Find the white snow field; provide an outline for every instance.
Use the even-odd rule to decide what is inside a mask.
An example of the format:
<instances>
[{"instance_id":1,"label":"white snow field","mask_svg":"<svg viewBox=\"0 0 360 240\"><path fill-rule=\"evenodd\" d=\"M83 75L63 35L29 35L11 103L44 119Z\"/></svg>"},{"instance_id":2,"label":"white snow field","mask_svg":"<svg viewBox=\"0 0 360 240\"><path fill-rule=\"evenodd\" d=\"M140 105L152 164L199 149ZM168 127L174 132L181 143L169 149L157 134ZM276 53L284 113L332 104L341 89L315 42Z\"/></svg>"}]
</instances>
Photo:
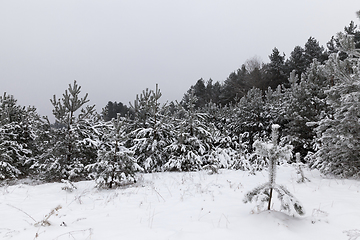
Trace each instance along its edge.
<instances>
[{"instance_id":1,"label":"white snow field","mask_svg":"<svg viewBox=\"0 0 360 240\"><path fill-rule=\"evenodd\" d=\"M321 177L317 171L305 171L305 175L311 182L297 183L298 176L294 167L290 165L284 165L278 168L277 183L285 185L292 194L304 205L306 212L304 216L291 216L278 211L277 198L273 199L273 210L258 213L255 208L255 203L244 204L242 200L245 193L260 184L269 180L266 170L252 175L242 171L221 170L219 174L209 175L205 172L173 172L142 174L137 184L127 187L110 190L97 190L93 181L75 182L76 189L72 193L61 189L65 183L56 183L36 185L21 184L0 187L0 239L39 240L85 239L100 240L124 239L159 240L166 239L175 240L226 239L277 240L286 239L327 240L356 239L360 234L360 182L355 180L330 179Z\"/></svg>"}]
</instances>

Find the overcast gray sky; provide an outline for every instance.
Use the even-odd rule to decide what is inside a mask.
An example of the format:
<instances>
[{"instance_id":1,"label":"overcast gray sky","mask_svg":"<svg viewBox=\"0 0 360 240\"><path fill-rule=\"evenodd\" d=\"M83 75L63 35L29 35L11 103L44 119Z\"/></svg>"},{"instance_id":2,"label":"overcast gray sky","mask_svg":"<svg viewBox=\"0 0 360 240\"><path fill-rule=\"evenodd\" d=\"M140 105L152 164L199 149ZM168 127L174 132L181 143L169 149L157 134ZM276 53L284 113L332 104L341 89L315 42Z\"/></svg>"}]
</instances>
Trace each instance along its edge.
<instances>
[{"instance_id":1,"label":"overcast gray sky","mask_svg":"<svg viewBox=\"0 0 360 240\"><path fill-rule=\"evenodd\" d=\"M110 101L120 101L127 105L135 99L135 95L146 88L154 89L157 82L163 94L162 100L181 100L183 95L198 79L224 81L231 72L239 68L248 59L258 55L265 63L275 46L288 56L296 45L303 46L309 37L313 35L324 47L330 38L349 24L351 20L359 24L355 12L360 9L360 0L117 0L0 0L0 92L14 95L20 105L36 107L41 115L51 115L52 106L49 100L55 93L58 98L75 78L82 87L82 93L89 92L90 103L96 105L99 112Z\"/></svg>"}]
</instances>

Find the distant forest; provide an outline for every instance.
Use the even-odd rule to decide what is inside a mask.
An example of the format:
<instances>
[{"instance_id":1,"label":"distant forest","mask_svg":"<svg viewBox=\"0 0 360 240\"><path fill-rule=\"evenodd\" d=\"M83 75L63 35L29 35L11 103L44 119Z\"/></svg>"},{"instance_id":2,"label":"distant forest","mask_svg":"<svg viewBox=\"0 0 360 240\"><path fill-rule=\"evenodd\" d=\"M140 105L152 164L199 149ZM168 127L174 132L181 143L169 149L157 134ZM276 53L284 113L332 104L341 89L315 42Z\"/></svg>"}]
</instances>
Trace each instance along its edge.
<instances>
[{"instance_id":1,"label":"distant forest","mask_svg":"<svg viewBox=\"0 0 360 240\"><path fill-rule=\"evenodd\" d=\"M190 87L181 100L181 104L185 106L188 101L189 95L193 90L197 100L195 107L197 109L203 107L209 103L213 103L222 107L231 104L239 102L241 98L245 96L250 89L255 88L261 89L264 93L269 88L275 90L280 84L288 88L290 87L288 80L291 72L294 71L296 75L301 76L310 66L315 58L321 65L328 59L330 54L338 52L337 47L339 43L335 36L328 41L326 49L313 37L309 37L304 46L295 46L293 50L288 58L275 47L269 57L270 63L263 64L259 58L255 57L247 60L240 68L233 72L222 82L215 82L211 79L207 80L201 79L197 80L195 84ZM109 101L107 105L103 108L102 115L106 121L117 117L117 113L121 116L132 116L131 109L125 104L120 102L116 102ZM360 31L352 20L348 27L344 27L344 33L349 34L354 36L355 47L360 49ZM346 58L346 54L342 52L342 59Z\"/></svg>"}]
</instances>

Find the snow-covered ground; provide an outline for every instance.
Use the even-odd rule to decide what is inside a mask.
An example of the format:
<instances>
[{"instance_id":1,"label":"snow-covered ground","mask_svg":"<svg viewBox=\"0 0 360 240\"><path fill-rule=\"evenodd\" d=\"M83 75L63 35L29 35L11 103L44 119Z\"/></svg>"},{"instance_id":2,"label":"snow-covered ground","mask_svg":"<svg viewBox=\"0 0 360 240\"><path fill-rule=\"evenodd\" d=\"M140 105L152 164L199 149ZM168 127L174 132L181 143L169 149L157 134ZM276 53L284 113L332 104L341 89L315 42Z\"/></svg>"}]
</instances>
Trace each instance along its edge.
<instances>
[{"instance_id":1,"label":"snow-covered ground","mask_svg":"<svg viewBox=\"0 0 360 240\"><path fill-rule=\"evenodd\" d=\"M285 185L292 194L304 205L306 212L305 217L289 216L278 211L277 199L275 197L272 211L255 212L255 203L244 204L242 200L246 192L269 179L266 171L251 175L242 171L221 170L219 174L209 175L205 172L178 173L174 172L143 174L136 185L114 190L99 190L94 188L94 181L75 182L77 188L72 192L63 191L64 183L56 183L37 185L20 184L12 186L4 186L0 188L0 239L40 239L48 240L77 239L107 240L116 239L139 239L143 240L180 239L208 239L253 239L270 240L275 239L308 240L315 239L338 240L355 239L357 231L360 235L360 182L355 180L323 179L317 171L305 171L305 175L312 181L300 184L295 181L299 178L293 166L282 166L278 168L277 183Z\"/></svg>"}]
</instances>

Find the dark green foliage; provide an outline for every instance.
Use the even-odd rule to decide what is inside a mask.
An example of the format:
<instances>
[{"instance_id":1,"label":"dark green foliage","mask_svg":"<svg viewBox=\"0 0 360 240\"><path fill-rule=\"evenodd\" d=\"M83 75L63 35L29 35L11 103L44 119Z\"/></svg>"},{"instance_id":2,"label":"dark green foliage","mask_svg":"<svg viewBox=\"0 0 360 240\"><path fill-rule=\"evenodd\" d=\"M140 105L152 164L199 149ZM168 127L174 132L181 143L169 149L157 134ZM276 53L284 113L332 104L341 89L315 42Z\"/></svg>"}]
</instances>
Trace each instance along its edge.
<instances>
[{"instance_id":1,"label":"dark green foliage","mask_svg":"<svg viewBox=\"0 0 360 240\"><path fill-rule=\"evenodd\" d=\"M283 84L287 82L288 75L288 71L289 72L285 63L285 54L280 54L279 50L275 47L272 51L272 53L269 57L270 61L270 63L266 64L264 68L265 68L266 76L266 88L271 87L272 89L276 89L278 85L279 85Z\"/></svg>"},{"instance_id":2,"label":"dark green foliage","mask_svg":"<svg viewBox=\"0 0 360 240\"><path fill-rule=\"evenodd\" d=\"M295 74L299 76L306 71L306 69L308 66L305 56L305 51L302 47L298 46L297 45L291 53L290 54L290 58L286 61L287 67L288 65L289 70L295 70Z\"/></svg>"},{"instance_id":3,"label":"dark green foliage","mask_svg":"<svg viewBox=\"0 0 360 240\"><path fill-rule=\"evenodd\" d=\"M137 96L134 104L130 104L131 109L134 113L134 120L129 120L128 128L124 131L129 134L129 140L127 146L133 151L139 165L147 172L157 171L161 171L168 160L168 155L165 150L168 145L173 141L174 135L173 133L174 127L172 123L170 109L165 105L161 105L159 101L162 95L157 85L155 91L146 89L143 93Z\"/></svg>"},{"instance_id":4,"label":"dark green foliage","mask_svg":"<svg viewBox=\"0 0 360 240\"><path fill-rule=\"evenodd\" d=\"M228 104L237 102L239 99L245 95L249 88L247 84L246 79L247 71L244 64L240 70L239 68L236 72L232 72L224 82L222 90L220 97L220 101L222 105L226 105Z\"/></svg>"},{"instance_id":5,"label":"dark green foliage","mask_svg":"<svg viewBox=\"0 0 360 240\"><path fill-rule=\"evenodd\" d=\"M332 36L332 37L328 43L327 44L328 49L330 54L333 53L337 53L339 52L339 56L341 60L343 60L347 58L348 56L346 52L340 52L339 51L340 46L340 42L337 36ZM352 20L349 25L350 26L344 27L344 34L350 35L354 37L355 48L360 48L360 32L357 26Z\"/></svg>"},{"instance_id":6,"label":"dark green foliage","mask_svg":"<svg viewBox=\"0 0 360 240\"><path fill-rule=\"evenodd\" d=\"M207 104L212 103L219 104L222 91L222 87L220 83L218 82L217 81L214 85L212 79L210 79L205 83L204 79L199 79L196 83L196 84L190 87L186 94L185 93L181 102L182 106L186 108L189 100L189 98L192 93L196 96L197 100L197 101L194 107L196 109L202 108Z\"/></svg>"},{"instance_id":7,"label":"dark green foliage","mask_svg":"<svg viewBox=\"0 0 360 240\"><path fill-rule=\"evenodd\" d=\"M121 117L125 117L126 116L131 118L132 116L133 118L132 113L128 107L122 103L121 102L117 103L116 101L114 102L109 101L107 105L105 107L102 112L102 116L105 121L108 121L115 118L116 119L119 113Z\"/></svg>"},{"instance_id":8,"label":"dark green foliage","mask_svg":"<svg viewBox=\"0 0 360 240\"><path fill-rule=\"evenodd\" d=\"M245 96L241 98L235 109L236 114L234 118L235 121L233 126L233 130L239 135L243 133L247 133L248 146L247 149L248 152L252 152L252 146L254 139L263 137L268 134L266 132L269 128L270 123L265 110L265 103L263 99L263 95L261 89L252 88L254 89L249 90Z\"/></svg>"},{"instance_id":9,"label":"dark green foliage","mask_svg":"<svg viewBox=\"0 0 360 240\"><path fill-rule=\"evenodd\" d=\"M353 37L353 40L355 44L355 48L359 49L360 47L360 30L358 30L358 27L352 20L347 28L346 26L344 29L345 34L354 36ZM339 48L339 45L338 46Z\"/></svg>"},{"instance_id":10,"label":"dark green foliage","mask_svg":"<svg viewBox=\"0 0 360 240\"><path fill-rule=\"evenodd\" d=\"M23 173L20 170L25 163L25 159L31 152L27 149L23 149L23 146L17 140L17 132L20 130L18 125L15 123L9 123L0 127L0 180L16 178Z\"/></svg>"},{"instance_id":11,"label":"dark green foliage","mask_svg":"<svg viewBox=\"0 0 360 240\"><path fill-rule=\"evenodd\" d=\"M306 125L309 122L315 122L321 119L322 114L329 111L328 104L327 106L325 92L330 86L330 81L326 78L319 62L315 60L314 61L305 73L303 74L300 82L296 81L292 82L290 88L285 93L287 96L287 101L286 110L284 113L284 126L285 128L283 134L287 136L289 142L294 145L296 152L300 152L302 156L306 155L308 151L313 151L313 141L316 134L313 130L314 127ZM289 81L298 76L292 75Z\"/></svg>"},{"instance_id":12,"label":"dark green foliage","mask_svg":"<svg viewBox=\"0 0 360 240\"><path fill-rule=\"evenodd\" d=\"M306 43L305 44L304 54L306 65L306 66L310 66L314 59L321 63L324 63L325 60L327 60L328 56L324 49L314 37L310 37Z\"/></svg>"}]
</instances>

